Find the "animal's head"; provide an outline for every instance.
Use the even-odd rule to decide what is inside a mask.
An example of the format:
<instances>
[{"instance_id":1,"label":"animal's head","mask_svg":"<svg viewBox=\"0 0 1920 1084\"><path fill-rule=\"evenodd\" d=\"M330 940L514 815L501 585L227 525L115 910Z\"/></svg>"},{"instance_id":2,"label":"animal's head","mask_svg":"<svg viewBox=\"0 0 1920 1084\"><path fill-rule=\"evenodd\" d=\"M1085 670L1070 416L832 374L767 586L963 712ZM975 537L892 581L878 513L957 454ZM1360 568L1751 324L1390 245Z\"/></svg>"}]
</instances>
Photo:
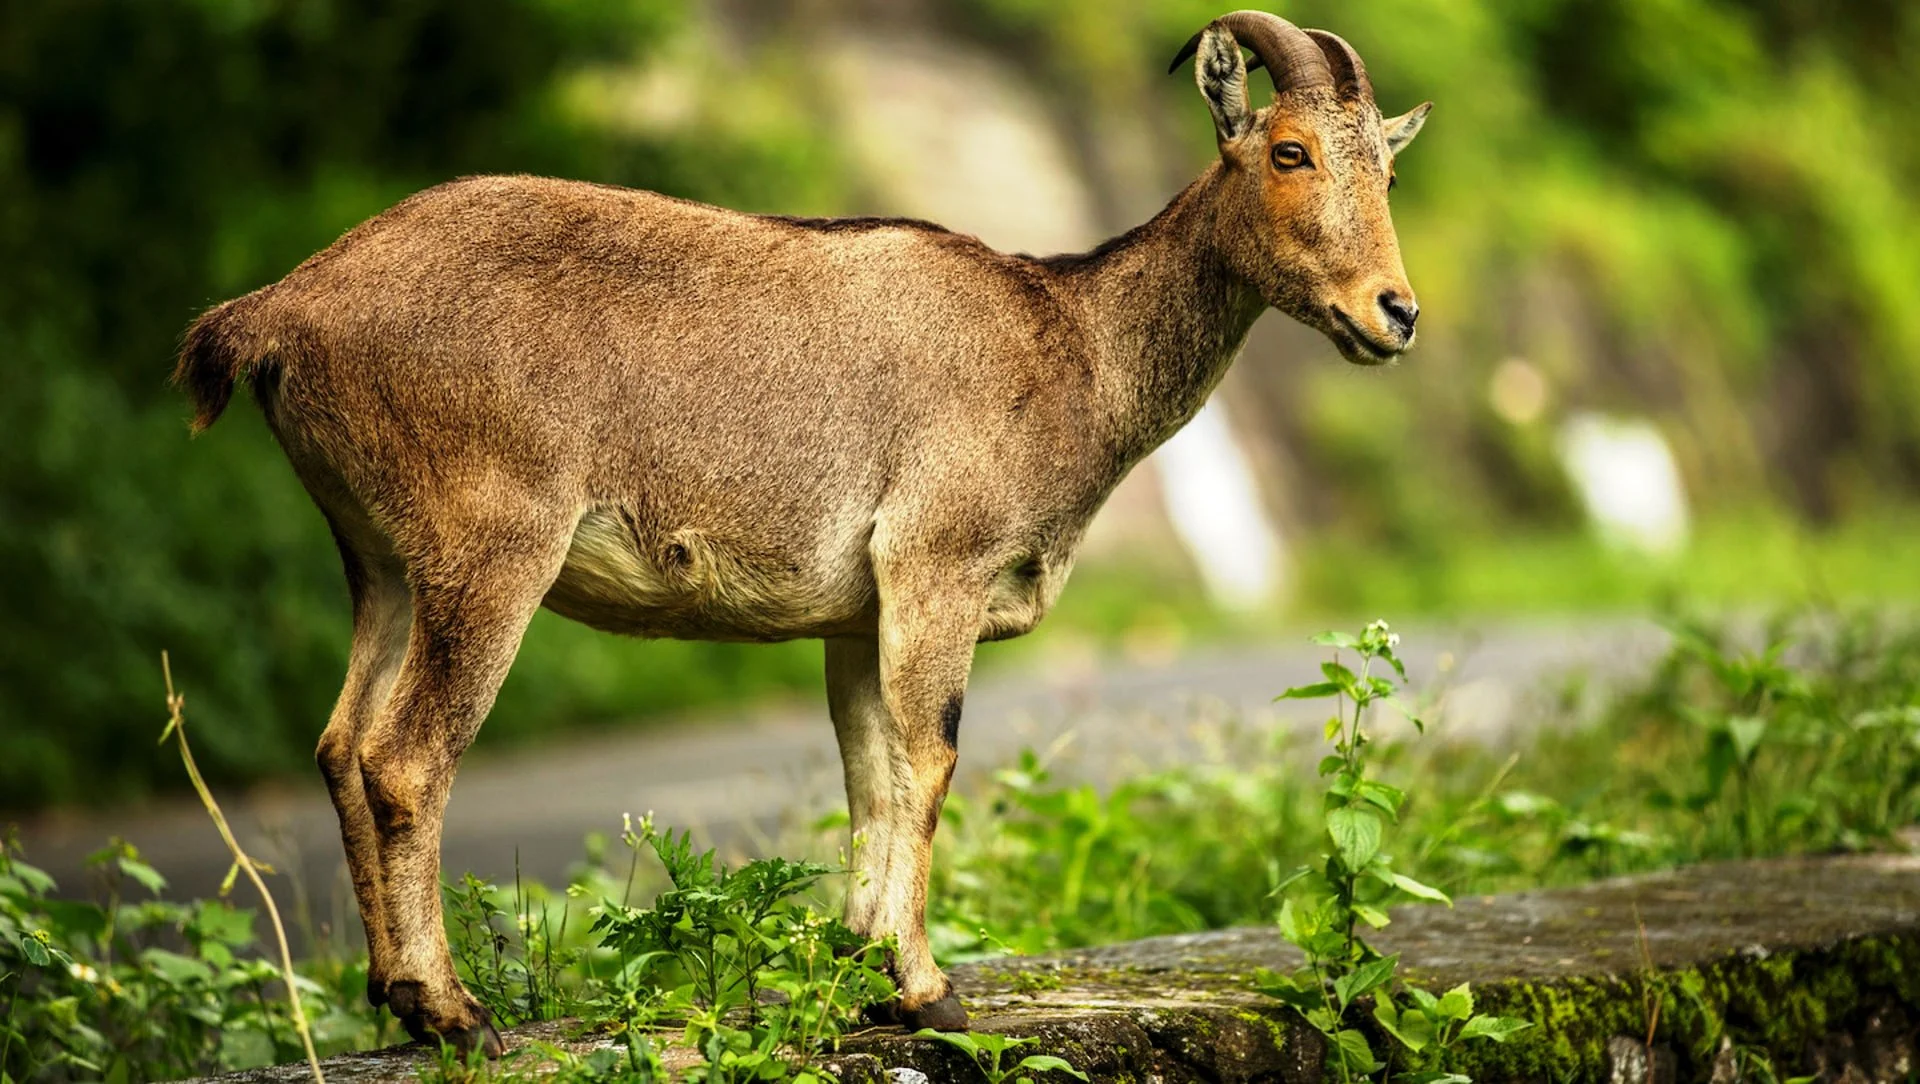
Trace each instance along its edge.
<instances>
[{"instance_id":1,"label":"animal's head","mask_svg":"<svg viewBox=\"0 0 1920 1084\"><path fill-rule=\"evenodd\" d=\"M1216 240L1233 271L1256 286L1270 305L1327 334L1350 362L1371 365L1389 361L1413 344L1418 307L1404 269L1388 203L1396 156L1420 131L1431 102L1398 117L1382 118L1361 59L1342 38L1322 30L1305 30L1264 11L1238 11L1217 19L1187 43L1170 71L1193 56L1197 82L1213 116L1222 160L1223 196ZM1263 66L1270 71L1276 90L1271 105L1255 111L1248 95L1248 71ZM1251 65L1242 58L1242 46L1254 53Z\"/></svg>"}]
</instances>

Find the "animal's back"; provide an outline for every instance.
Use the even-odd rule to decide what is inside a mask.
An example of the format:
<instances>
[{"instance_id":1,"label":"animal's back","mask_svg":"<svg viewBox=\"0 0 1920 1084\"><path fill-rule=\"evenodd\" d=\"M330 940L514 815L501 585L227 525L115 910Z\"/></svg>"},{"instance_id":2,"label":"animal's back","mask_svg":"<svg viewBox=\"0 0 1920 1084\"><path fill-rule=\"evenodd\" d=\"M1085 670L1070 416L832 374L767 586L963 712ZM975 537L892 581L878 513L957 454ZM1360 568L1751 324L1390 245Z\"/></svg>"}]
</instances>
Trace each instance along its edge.
<instances>
[{"instance_id":1,"label":"animal's back","mask_svg":"<svg viewBox=\"0 0 1920 1084\"><path fill-rule=\"evenodd\" d=\"M191 331L181 373L209 422L225 399L202 394L192 366L213 359L208 384L222 392L249 364L271 424L311 490L347 494L383 531L405 533L404 513L449 494L535 493L584 508L576 551L549 604L591 624L653 634L765 637L818 633L859 615L871 600L861 567L865 537L909 432L983 394L1003 394L995 366L1032 347L1031 317L992 269L1001 258L969 239L913 223L812 223L748 215L639 191L529 177L484 177L431 188L359 226L275 284L212 311Z\"/></svg>"},{"instance_id":2,"label":"animal's back","mask_svg":"<svg viewBox=\"0 0 1920 1084\"><path fill-rule=\"evenodd\" d=\"M935 374L964 392L999 340L1030 338L1020 308L997 296L996 256L972 240L919 224L852 224L829 228L735 212L636 190L517 176L470 178L427 190L357 227L273 285L210 311L190 332L179 372L208 425L224 405L224 387L256 365L271 371L272 410L288 415L309 397L371 396L374 413L401 413L416 405L446 426L449 411L495 405L509 427L543 420L594 441L617 441L635 413L653 406L673 419L729 428L763 416L788 430L811 419L792 414L810 404L836 406L835 425L862 424L872 413L866 394L885 396L903 383Z\"/></svg>"}]
</instances>

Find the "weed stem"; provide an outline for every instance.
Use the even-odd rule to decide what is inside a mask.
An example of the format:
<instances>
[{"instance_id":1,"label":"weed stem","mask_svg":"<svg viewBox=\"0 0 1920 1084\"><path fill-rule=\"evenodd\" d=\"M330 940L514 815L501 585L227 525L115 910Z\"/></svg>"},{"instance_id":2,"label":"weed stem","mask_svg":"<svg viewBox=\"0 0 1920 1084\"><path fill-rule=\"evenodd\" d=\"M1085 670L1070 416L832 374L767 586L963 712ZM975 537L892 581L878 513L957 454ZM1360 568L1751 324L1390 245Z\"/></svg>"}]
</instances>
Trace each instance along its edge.
<instances>
[{"instance_id":1,"label":"weed stem","mask_svg":"<svg viewBox=\"0 0 1920 1084\"><path fill-rule=\"evenodd\" d=\"M192 755L185 732L184 696L175 691L168 654L163 650L161 657L169 718L161 738L163 743L169 734L176 738L180 754L190 780L239 869L247 876L261 896L276 937L282 971L294 1025L302 1041L315 1084L326 1084L302 1005L285 930L275 902L252 860L239 845L224 815L203 778Z\"/></svg>"}]
</instances>

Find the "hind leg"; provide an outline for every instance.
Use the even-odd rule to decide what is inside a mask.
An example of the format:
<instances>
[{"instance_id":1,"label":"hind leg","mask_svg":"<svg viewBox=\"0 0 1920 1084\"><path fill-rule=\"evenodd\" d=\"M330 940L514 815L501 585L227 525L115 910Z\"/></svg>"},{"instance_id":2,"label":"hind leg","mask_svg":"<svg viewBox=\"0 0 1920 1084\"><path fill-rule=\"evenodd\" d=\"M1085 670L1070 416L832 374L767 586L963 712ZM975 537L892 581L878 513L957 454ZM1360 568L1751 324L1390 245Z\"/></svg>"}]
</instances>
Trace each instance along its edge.
<instances>
[{"instance_id":1,"label":"hind leg","mask_svg":"<svg viewBox=\"0 0 1920 1084\"><path fill-rule=\"evenodd\" d=\"M376 1007L386 1002L386 978L394 955L382 898L375 825L363 788L358 759L359 746L376 713L385 704L406 650L412 605L402 566L384 544L364 540L368 532L355 532L363 540L353 541L336 526L334 534L342 556L352 602L353 636L345 682L315 754L339 820L349 873L368 943L370 966L367 998Z\"/></svg>"},{"instance_id":2,"label":"hind leg","mask_svg":"<svg viewBox=\"0 0 1920 1084\"><path fill-rule=\"evenodd\" d=\"M457 763L483 721L519 647L524 630L561 568L570 540L573 518L522 509L515 517L461 524L457 532L440 523L436 537L460 539L460 552L424 555L408 562L413 592L412 626L405 656L390 697L359 746L358 763L375 829L383 907L394 954L386 976L389 1007L415 1037L439 1036L464 1052L478 1047L497 1055L502 1045L485 1012L457 980L442 921L439 856L443 815Z\"/></svg>"}]
</instances>

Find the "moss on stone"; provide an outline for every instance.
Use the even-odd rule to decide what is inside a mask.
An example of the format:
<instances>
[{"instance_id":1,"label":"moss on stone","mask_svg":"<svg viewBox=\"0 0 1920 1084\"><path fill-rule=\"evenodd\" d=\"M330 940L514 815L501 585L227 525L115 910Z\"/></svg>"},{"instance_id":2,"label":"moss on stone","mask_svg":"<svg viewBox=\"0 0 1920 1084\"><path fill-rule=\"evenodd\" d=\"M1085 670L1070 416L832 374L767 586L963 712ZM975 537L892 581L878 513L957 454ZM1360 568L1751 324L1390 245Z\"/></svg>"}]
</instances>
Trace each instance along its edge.
<instances>
[{"instance_id":1,"label":"moss on stone","mask_svg":"<svg viewBox=\"0 0 1920 1084\"><path fill-rule=\"evenodd\" d=\"M1825 949L1735 955L1687 967L1630 976L1543 981L1514 980L1475 988L1480 1010L1532 1021L1537 1027L1504 1044L1472 1043L1448 1066L1482 1081L1537 1079L1544 1073L1599 1079L1607 1072L1609 1040L1618 1035L1643 1041L1649 1033L1675 1055L1680 1079L1706 1079L1723 1041L1763 1054L1781 1070L1805 1068L1810 1054L1836 1036L1859 1031L1879 1005L1917 1005L1915 976L1920 973L1920 937L1894 936L1851 940Z\"/></svg>"},{"instance_id":2,"label":"moss on stone","mask_svg":"<svg viewBox=\"0 0 1920 1084\"><path fill-rule=\"evenodd\" d=\"M1445 1066L1482 1082L1609 1079L1620 1038L1642 1043L1652 1029L1660 1071L1682 1081L1707 1081L1729 1048L1765 1055L1781 1075L1817 1072L1825 1079L1900 1079L1913 1063L1920 997L1920 860L1887 855L1707 866L1559 891L1461 901L1453 911L1430 908L1399 912L1379 947L1403 954L1403 978L1437 991L1471 980L1481 1010L1538 1024L1505 1044L1472 1042ZM1200 1082L1320 1080L1323 1043L1285 1007L1254 992L1242 977L1261 967L1288 969L1299 961L1271 929L1240 929L1153 939L1048 958L956 968L952 977L974 1014L974 1029L1040 1040L1019 1052L1059 1055L1101 1082ZM846 1038L839 1052L854 1077L871 1066L916 1068L937 1082L979 1078L958 1050L891 1029L871 1029ZM418 1061L405 1050L330 1058L329 1075L364 1082L402 1079ZM299 1064L230 1079L290 1084L306 1078ZM512 1044L554 1038L565 1025L539 1025L510 1034ZM1380 1052L1388 1048L1370 1019L1362 1019ZM1395 1070L1419 1068L1397 1055Z\"/></svg>"}]
</instances>

